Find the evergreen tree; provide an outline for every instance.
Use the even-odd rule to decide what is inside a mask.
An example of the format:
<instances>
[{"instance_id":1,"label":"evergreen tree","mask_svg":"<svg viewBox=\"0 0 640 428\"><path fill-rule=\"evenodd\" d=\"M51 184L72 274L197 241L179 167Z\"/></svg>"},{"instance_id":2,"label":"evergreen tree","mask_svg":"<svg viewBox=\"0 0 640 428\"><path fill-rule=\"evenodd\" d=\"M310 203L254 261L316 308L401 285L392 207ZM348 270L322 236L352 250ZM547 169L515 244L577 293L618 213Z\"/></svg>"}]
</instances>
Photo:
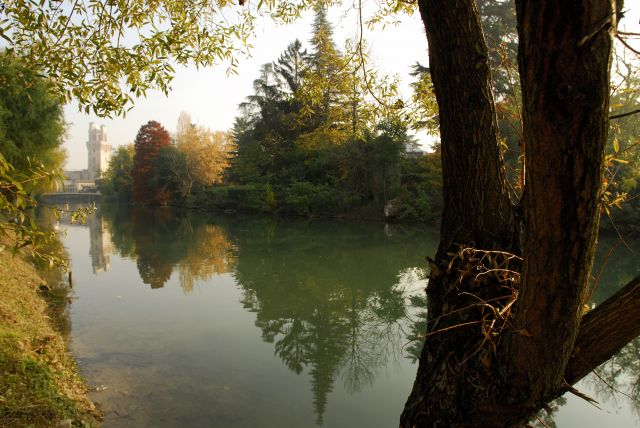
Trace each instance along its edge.
<instances>
[{"instance_id":1,"label":"evergreen tree","mask_svg":"<svg viewBox=\"0 0 640 428\"><path fill-rule=\"evenodd\" d=\"M308 63L309 57L306 50L302 50L302 43L297 39L288 45L287 49L282 53L276 63L274 63L274 70L283 81L286 86L285 91L289 93L295 100L301 87L309 65Z\"/></svg>"},{"instance_id":2,"label":"evergreen tree","mask_svg":"<svg viewBox=\"0 0 640 428\"><path fill-rule=\"evenodd\" d=\"M333 28L327 17L327 7L319 3L315 11L315 17L312 26L312 37L310 41L312 52L310 56L310 65L312 72L309 77L306 87L309 107L318 126L323 127L331 127L345 121L344 113L341 109L340 101L344 94L348 92L349 86L345 79L345 61L335 44L333 38Z\"/></svg>"},{"instance_id":3,"label":"evergreen tree","mask_svg":"<svg viewBox=\"0 0 640 428\"><path fill-rule=\"evenodd\" d=\"M414 119L412 125L413 129L419 130L424 128L430 133L437 133L438 129L438 108L433 89L433 85L429 68L424 66L417 61L411 68L410 76L414 77L416 80L411 83L412 92L412 100L415 107L413 110Z\"/></svg>"},{"instance_id":4,"label":"evergreen tree","mask_svg":"<svg viewBox=\"0 0 640 428\"><path fill-rule=\"evenodd\" d=\"M518 48L515 9L515 3L510 0L476 0L486 39L492 70L493 85L497 100L512 95L514 86L518 84L518 76L516 64Z\"/></svg>"}]
</instances>

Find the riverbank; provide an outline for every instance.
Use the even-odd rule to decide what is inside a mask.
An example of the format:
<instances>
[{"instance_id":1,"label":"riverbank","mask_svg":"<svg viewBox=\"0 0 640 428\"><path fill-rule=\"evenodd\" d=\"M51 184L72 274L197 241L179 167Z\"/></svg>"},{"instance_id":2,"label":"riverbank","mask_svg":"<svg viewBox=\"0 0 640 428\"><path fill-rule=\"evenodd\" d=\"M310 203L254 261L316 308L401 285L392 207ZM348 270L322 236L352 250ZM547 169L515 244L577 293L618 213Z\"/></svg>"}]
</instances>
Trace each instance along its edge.
<instances>
[{"instance_id":1,"label":"riverbank","mask_svg":"<svg viewBox=\"0 0 640 428\"><path fill-rule=\"evenodd\" d=\"M207 187L193 192L186 198L174 198L167 201L162 205L199 211L266 215L282 217L298 217L376 221L392 221L402 223L431 223L439 218L441 207L441 198L432 198L423 194L417 195L410 192L404 192L387 202L364 197L356 193L337 190L325 185L316 185L304 182L277 186L257 184L243 185L230 185ZM110 204L131 204L130 200L118 200L113 194L103 196L103 202Z\"/></svg>"},{"instance_id":2,"label":"riverbank","mask_svg":"<svg viewBox=\"0 0 640 428\"><path fill-rule=\"evenodd\" d=\"M37 272L34 266L18 255L13 257L7 249L0 252L0 427L45 427L98 426L98 413L94 405L87 397L87 388L79 374L75 363L67 352L66 344L60 332L55 330L50 313L50 308L42 292L45 282Z\"/></svg>"}]
</instances>

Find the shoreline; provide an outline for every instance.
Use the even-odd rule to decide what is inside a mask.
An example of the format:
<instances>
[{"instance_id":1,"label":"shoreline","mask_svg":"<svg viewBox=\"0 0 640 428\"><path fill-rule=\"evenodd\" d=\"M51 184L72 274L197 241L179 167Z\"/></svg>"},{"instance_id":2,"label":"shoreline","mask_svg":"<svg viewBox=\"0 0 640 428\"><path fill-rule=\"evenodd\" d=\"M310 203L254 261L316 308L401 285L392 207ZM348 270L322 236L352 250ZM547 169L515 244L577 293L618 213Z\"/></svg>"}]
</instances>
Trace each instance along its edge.
<instances>
[{"instance_id":1,"label":"shoreline","mask_svg":"<svg viewBox=\"0 0 640 428\"><path fill-rule=\"evenodd\" d=\"M33 263L20 254L12 255L10 250L5 248L0 254L0 426L23 427L96 427L100 425L100 412L88 397L89 389L79 373L77 364L68 350L64 332L64 311L59 309L66 307L67 291L60 288L54 278L46 281Z\"/></svg>"}]
</instances>

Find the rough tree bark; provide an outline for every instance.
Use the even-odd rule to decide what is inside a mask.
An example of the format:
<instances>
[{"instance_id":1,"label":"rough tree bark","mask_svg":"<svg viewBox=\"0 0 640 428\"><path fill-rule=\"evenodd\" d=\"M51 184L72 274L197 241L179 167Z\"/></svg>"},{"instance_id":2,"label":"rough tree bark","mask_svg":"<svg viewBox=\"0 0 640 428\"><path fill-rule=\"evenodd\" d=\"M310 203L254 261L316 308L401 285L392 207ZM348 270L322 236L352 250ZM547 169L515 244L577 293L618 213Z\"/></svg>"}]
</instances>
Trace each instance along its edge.
<instances>
[{"instance_id":1,"label":"rough tree bark","mask_svg":"<svg viewBox=\"0 0 640 428\"><path fill-rule=\"evenodd\" d=\"M414 386L401 417L401 427L470 427L524 426L538 411L640 333L640 318L635 311L619 311L623 305L640 303L640 280L635 281L583 318L582 310L588 291L598 224L604 153L608 123L609 71L613 36L616 26L616 0L588 0L571 2L516 0L520 46L519 61L524 110L523 116L526 157L526 180L522 199L512 206L499 152L488 58L475 0L417 0L428 37L430 68L439 106L444 184L444 206L440 245L431 269L427 291L429 312L425 342ZM622 330L605 336L602 331ZM600 340L598 351L591 349Z\"/></svg>"}]
</instances>

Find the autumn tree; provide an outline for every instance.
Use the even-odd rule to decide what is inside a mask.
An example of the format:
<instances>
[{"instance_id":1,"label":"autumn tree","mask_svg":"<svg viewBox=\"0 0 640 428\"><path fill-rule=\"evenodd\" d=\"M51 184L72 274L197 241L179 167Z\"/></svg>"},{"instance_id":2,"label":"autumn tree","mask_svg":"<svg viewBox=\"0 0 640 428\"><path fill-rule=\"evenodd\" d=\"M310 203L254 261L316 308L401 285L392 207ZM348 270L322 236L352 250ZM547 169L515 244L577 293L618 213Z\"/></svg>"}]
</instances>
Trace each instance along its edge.
<instances>
[{"instance_id":1,"label":"autumn tree","mask_svg":"<svg viewBox=\"0 0 640 428\"><path fill-rule=\"evenodd\" d=\"M174 171L179 176L181 196L185 197L189 195L194 184L202 186L208 186L222 182L224 173L229 166L231 155L236 148L229 134L223 131L212 131L204 127L193 124L189 115L182 111L179 117L176 138L176 148L185 159L178 168L182 168L180 172Z\"/></svg>"},{"instance_id":2,"label":"autumn tree","mask_svg":"<svg viewBox=\"0 0 640 428\"><path fill-rule=\"evenodd\" d=\"M209 186L221 182L225 171L229 165L229 159L234 146L228 134L223 131L212 131L199 126L195 126L188 131L183 140L178 140L178 149L184 153L186 157L187 167L192 175L194 182L202 186Z\"/></svg>"},{"instance_id":3,"label":"autumn tree","mask_svg":"<svg viewBox=\"0 0 640 428\"><path fill-rule=\"evenodd\" d=\"M135 139L134 146L133 189L133 202L141 204L153 204L158 203L159 196L154 188L150 185L150 181L154 173L154 160L157 156L159 151L162 147L168 147L171 142L168 132L163 128L161 124L155 121L150 121L141 127Z\"/></svg>"},{"instance_id":4,"label":"autumn tree","mask_svg":"<svg viewBox=\"0 0 640 428\"><path fill-rule=\"evenodd\" d=\"M314 186L327 186L344 191L367 204L374 198L377 212L381 216L382 210L378 205L384 203L387 184L393 174L388 174L393 168L377 168L381 164L388 166L397 162L403 147L402 133L385 133L398 125L404 126L397 113L393 114L370 96L372 89L379 93L378 97L386 100L395 93L391 80L380 76L373 67L369 68L363 80L363 63L353 59L358 58L359 45L351 41L346 43L344 55L333 40L333 30L324 5L318 5L315 10L309 54L298 40L291 43L275 62L262 65L258 78L254 82L254 91L240 107L242 115L236 122L233 135L238 147L231 171L233 179L241 183L266 183L279 186L299 185L290 199L310 199ZM393 148L393 154L384 162L388 148Z\"/></svg>"},{"instance_id":5,"label":"autumn tree","mask_svg":"<svg viewBox=\"0 0 640 428\"><path fill-rule=\"evenodd\" d=\"M176 129L176 139L178 141L184 137L194 124L193 125L192 120L190 114L182 110L179 114Z\"/></svg>"}]
</instances>

